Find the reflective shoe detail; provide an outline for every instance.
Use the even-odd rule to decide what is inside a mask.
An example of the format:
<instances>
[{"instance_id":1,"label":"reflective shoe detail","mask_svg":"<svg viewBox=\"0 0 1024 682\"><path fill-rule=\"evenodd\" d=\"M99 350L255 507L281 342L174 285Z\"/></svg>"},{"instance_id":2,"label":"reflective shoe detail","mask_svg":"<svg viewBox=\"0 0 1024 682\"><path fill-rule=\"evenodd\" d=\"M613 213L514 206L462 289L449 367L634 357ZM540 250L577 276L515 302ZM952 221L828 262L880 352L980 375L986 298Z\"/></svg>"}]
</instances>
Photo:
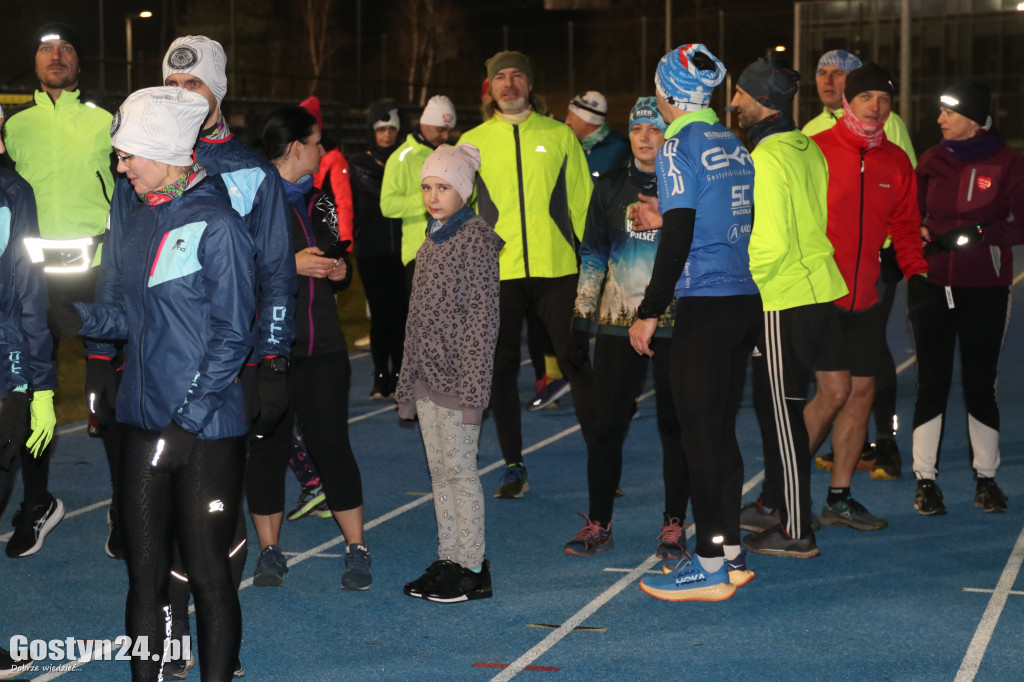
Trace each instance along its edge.
<instances>
[{"instance_id":1,"label":"reflective shoe detail","mask_svg":"<svg viewBox=\"0 0 1024 682\"><path fill-rule=\"evenodd\" d=\"M977 482L974 506L980 508L986 513L1004 513L1008 511L1007 498L1006 496L996 483L994 478L988 478L978 477Z\"/></svg>"},{"instance_id":2,"label":"reflective shoe detail","mask_svg":"<svg viewBox=\"0 0 1024 682\"><path fill-rule=\"evenodd\" d=\"M104 551L108 557L119 560L124 560L122 536L118 524L114 522L115 516L112 505L107 512L108 537L104 547Z\"/></svg>"},{"instance_id":3,"label":"reflective shoe detail","mask_svg":"<svg viewBox=\"0 0 1024 682\"><path fill-rule=\"evenodd\" d=\"M375 374L373 386L369 395L370 399L379 400L386 399L392 397L393 393L389 376L385 373L379 372Z\"/></svg>"},{"instance_id":4,"label":"reflective shoe detail","mask_svg":"<svg viewBox=\"0 0 1024 682\"><path fill-rule=\"evenodd\" d=\"M372 582L371 564L372 560L368 548L363 544L351 544L346 547L345 569L341 582L341 588L351 590L367 590Z\"/></svg>"},{"instance_id":5,"label":"reflective shoe detail","mask_svg":"<svg viewBox=\"0 0 1024 682\"><path fill-rule=\"evenodd\" d=\"M324 504L326 499L324 494L320 485L314 486L302 486L301 492L294 509L287 514L287 521L294 521L302 518L313 512L319 505Z\"/></svg>"},{"instance_id":6,"label":"reflective shoe detail","mask_svg":"<svg viewBox=\"0 0 1024 682\"><path fill-rule=\"evenodd\" d=\"M755 573L747 568L746 551L741 550L739 555L734 559L726 559L726 566L728 573L730 583L738 587L742 586L746 584L755 577Z\"/></svg>"},{"instance_id":7,"label":"reflective shoe detail","mask_svg":"<svg viewBox=\"0 0 1024 682\"><path fill-rule=\"evenodd\" d=\"M830 504L826 502L823 506L822 512L819 518L823 525L848 527L858 530L873 531L885 529L888 525L888 520L872 515L862 504L851 498Z\"/></svg>"},{"instance_id":8,"label":"reflective shoe detail","mask_svg":"<svg viewBox=\"0 0 1024 682\"><path fill-rule=\"evenodd\" d=\"M245 677L245 671L242 665L238 659L236 659L236 663L233 672L232 677L236 679Z\"/></svg>"},{"instance_id":9,"label":"reflective shoe detail","mask_svg":"<svg viewBox=\"0 0 1024 682\"><path fill-rule=\"evenodd\" d=\"M453 570L450 568L457 565L452 562L445 560L437 560L428 567L422 576L404 586L403 592L407 595L417 598L422 598L424 592L433 590L436 581L443 572Z\"/></svg>"},{"instance_id":10,"label":"reflective shoe detail","mask_svg":"<svg viewBox=\"0 0 1024 682\"><path fill-rule=\"evenodd\" d=\"M881 439L874 445L875 461L870 474L871 480L896 480L901 478L902 460L898 447L895 441L891 439Z\"/></svg>"},{"instance_id":11,"label":"reflective shoe detail","mask_svg":"<svg viewBox=\"0 0 1024 682\"><path fill-rule=\"evenodd\" d=\"M744 530L755 532L772 528L778 525L780 521L780 515L779 510L769 511L764 507L762 499L759 497L755 502L742 506L740 512L740 528Z\"/></svg>"},{"instance_id":12,"label":"reflective shoe detail","mask_svg":"<svg viewBox=\"0 0 1024 682\"><path fill-rule=\"evenodd\" d=\"M535 396L526 406L527 411L535 411L543 409L561 398L571 391L571 387L567 379L563 378L562 379L548 380L546 374L539 384L538 390Z\"/></svg>"},{"instance_id":13,"label":"reflective shoe detail","mask_svg":"<svg viewBox=\"0 0 1024 682\"><path fill-rule=\"evenodd\" d=\"M166 680L183 680L188 679L190 670L196 665L196 659L195 655L190 655L189 658L182 660L172 660L163 664L163 678Z\"/></svg>"},{"instance_id":14,"label":"reflective shoe detail","mask_svg":"<svg viewBox=\"0 0 1024 682\"><path fill-rule=\"evenodd\" d=\"M914 501L914 508L920 515L937 515L946 514L947 512L941 491L934 480L926 479L918 479L917 484Z\"/></svg>"},{"instance_id":15,"label":"reflective shoe detail","mask_svg":"<svg viewBox=\"0 0 1024 682\"><path fill-rule=\"evenodd\" d=\"M282 585L284 574L288 572L287 561L278 546L270 545L263 549L259 554L254 572L253 581L254 586L267 587L265 586L278 587Z\"/></svg>"},{"instance_id":16,"label":"reflective shoe detail","mask_svg":"<svg viewBox=\"0 0 1024 682\"><path fill-rule=\"evenodd\" d=\"M657 539L659 543L656 552L656 556L661 559L670 559L681 560L686 554L686 549L685 530L681 524L679 517L671 517L663 527Z\"/></svg>"},{"instance_id":17,"label":"reflective shoe detail","mask_svg":"<svg viewBox=\"0 0 1024 682\"><path fill-rule=\"evenodd\" d=\"M309 515L321 518L332 518L333 514L325 500L324 500L311 511Z\"/></svg>"},{"instance_id":18,"label":"reflective shoe detail","mask_svg":"<svg viewBox=\"0 0 1024 682\"><path fill-rule=\"evenodd\" d=\"M530 490L525 465L521 463L514 463L506 466L502 473L502 480L494 495L495 498L506 499L521 499L525 493Z\"/></svg>"},{"instance_id":19,"label":"reflective shoe detail","mask_svg":"<svg viewBox=\"0 0 1024 682\"><path fill-rule=\"evenodd\" d=\"M489 560L484 560L479 573L474 572L456 563L449 564L453 568L441 572L437 578L432 588L423 593L423 598L430 601L441 603L456 603L465 601L490 598L492 594L491 578L489 570Z\"/></svg>"},{"instance_id":20,"label":"reflective shoe detail","mask_svg":"<svg viewBox=\"0 0 1024 682\"><path fill-rule=\"evenodd\" d=\"M735 594L737 587L729 581L728 564L723 564L719 570L712 573L704 570L700 567L698 559L685 558L678 565L675 571L667 575L655 576L645 575L640 581L640 588L649 596L668 601L721 601L729 598Z\"/></svg>"},{"instance_id":21,"label":"reflective shoe detail","mask_svg":"<svg viewBox=\"0 0 1024 682\"><path fill-rule=\"evenodd\" d=\"M820 556L820 551L816 544L813 533L807 537L795 539L788 535L782 525L777 525L773 528L764 530L757 533L745 536L742 541L745 548L753 553L771 556L780 556L804 559Z\"/></svg>"},{"instance_id":22,"label":"reflective shoe detail","mask_svg":"<svg viewBox=\"0 0 1024 682\"><path fill-rule=\"evenodd\" d=\"M615 548L610 523L603 529L598 522L590 520L584 513L578 512L586 520L586 524L576 535L574 539L565 544L563 554L585 557L593 556L597 552L609 551Z\"/></svg>"},{"instance_id":23,"label":"reflective shoe detail","mask_svg":"<svg viewBox=\"0 0 1024 682\"><path fill-rule=\"evenodd\" d=\"M65 515L64 506L61 500L52 496L50 502L46 504L36 505L27 509L24 501L13 518L12 524L15 529L5 549L7 556L11 558L17 558L26 557L36 553L42 548L46 536L58 525Z\"/></svg>"}]
</instances>

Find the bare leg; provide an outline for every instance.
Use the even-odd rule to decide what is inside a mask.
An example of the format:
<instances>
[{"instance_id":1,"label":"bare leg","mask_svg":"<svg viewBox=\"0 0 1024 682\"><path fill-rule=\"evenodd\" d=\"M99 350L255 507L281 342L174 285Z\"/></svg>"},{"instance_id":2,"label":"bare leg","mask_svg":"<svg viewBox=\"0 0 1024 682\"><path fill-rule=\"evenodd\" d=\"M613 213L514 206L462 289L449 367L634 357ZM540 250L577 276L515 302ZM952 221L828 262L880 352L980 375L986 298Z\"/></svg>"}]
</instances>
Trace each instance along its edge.
<instances>
[{"instance_id":1,"label":"bare leg","mask_svg":"<svg viewBox=\"0 0 1024 682\"><path fill-rule=\"evenodd\" d=\"M836 417L833 438L834 465L831 482L832 488L849 488L866 436L868 421L874 397L875 377L853 377L850 395Z\"/></svg>"},{"instance_id":2,"label":"bare leg","mask_svg":"<svg viewBox=\"0 0 1024 682\"><path fill-rule=\"evenodd\" d=\"M808 433L811 454L817 451L828 434L837 415L851 393L851 376L849 371L818 371L816 375L817 389L813 398L809 401L804 409L804 417Z\"/></svg>"},{"instance_id":3,"label":"bare leg","mask_svg":"<svg viewBox=\"0 0 1024 682\"><path fill-rule=\"evenodd\" d=\"M345 544L363 544L363 505L353 509L342 511L332 511L333 516L337 523L345 539Z\"/></svg>"},{"instance_id":4,"label":"bare leg","mask_svg":"<svg viewBox=\"0 0 1024 682\"><path fill-rule=\"evenodd\" d=\"M269 515L250 514L256 530L261 550L271 545L278 545L279 541L284 513L280 512Z\"/></svg>"}]
</instances>

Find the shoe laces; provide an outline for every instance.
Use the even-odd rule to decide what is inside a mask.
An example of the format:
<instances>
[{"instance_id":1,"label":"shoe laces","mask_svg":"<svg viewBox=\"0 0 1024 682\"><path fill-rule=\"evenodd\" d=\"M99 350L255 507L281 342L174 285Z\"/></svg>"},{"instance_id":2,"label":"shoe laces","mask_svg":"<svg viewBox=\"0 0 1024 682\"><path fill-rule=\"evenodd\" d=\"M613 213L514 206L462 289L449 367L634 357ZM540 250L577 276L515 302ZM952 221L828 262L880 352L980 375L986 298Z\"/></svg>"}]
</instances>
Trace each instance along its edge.
<instances>
[{"instance_id":1,"label":"shoe laces","mask_svg":"<svg viewBox=\"0 0 1024 682\"><path fill-rule=\"evenodd\" d=\"M503 484L512 484L520 482L523 477L523 466L513 464L506 467L503 477Z\"/></svg>"},{"instance_id":2,"label":"shoe laces","mask_svg":"<svg viewBox=\"0 0 1024 682\"><path fill-rule=\"evenodd\" d=\"M607 534L610 530L610 524L609 529L605 529L596 521L591 520L587 515L581 512L576 512L586 520L586 525L575 535L574 542L592 543L598 540L602 532Z\"/></svg>"},{"instance_id":3,"label":"shoe laces","mask_svg":"<svg viewBox=\"0 0 1024 682\"><path fill-rule=\"evenodd\" d=\"M657 540L663 544L674 544L679 545L685 531L681 525L679 517L670 517L668 521L662 528Z\"/></svg>"},{"instance_id":4,"label":"shoe laces","mask_svg":"<svg viewBox=\"0 0 1024 682\"><path fill-rule=\"evenodd\" d=\"M355 544L349 546L346 556L346 569L361 572L365 572L369 570L370 562L370 555L369 550L363 545Z\"/></svg>"}]
</instances>

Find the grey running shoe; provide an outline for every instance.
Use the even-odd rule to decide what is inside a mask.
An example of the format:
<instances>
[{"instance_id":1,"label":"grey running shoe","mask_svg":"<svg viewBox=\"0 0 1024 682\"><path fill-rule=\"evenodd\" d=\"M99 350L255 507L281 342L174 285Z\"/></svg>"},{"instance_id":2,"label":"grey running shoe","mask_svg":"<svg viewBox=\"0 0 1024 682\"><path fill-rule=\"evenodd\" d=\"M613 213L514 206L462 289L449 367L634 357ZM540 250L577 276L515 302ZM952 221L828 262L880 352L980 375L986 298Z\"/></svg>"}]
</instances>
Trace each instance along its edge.
<instances>
[{"instance_id":1,"label":"grey running shoe","mask_svg":"<svg viewBox=\"0 0 1024 682\"><path fill-rule=\"evenodd\" d=\"M974 502L974 506L980 508L986 513L1004 513L1008 511L1007 498L1006 496L996 483L994 478L977 477L977 481L976 494Z\"/></svg>"},{"instance_id":2,"label":"grey running shoe","mask_svg":"<svg viewBox=\"0 0 1024 682\"><path fill-rule=\"evenodd\" d=\"M764 507L762 499L759 497L755 502L742 506L740 512L740 529L753 532L757 532L774 528L780 523L780 515L779 510L769 511Z\"/></svg>"},{"instance_id":3,"label":"grey running shoe","mask_svg":"<svg viewBox=\"0 0 1024 682\"><path fill-rule=\"evenodd\" d=\"M367 590L372 583L371 564L371 557L368 548L363 544L351 544L346 547L345 569L341 582L342 589L355 590Z\"/></svg>"},{"instance_id":4,"label":"grey running shoe","mask_svg":"<svg viewBox=\"0 0 1024 682\"><path fill-rule=\"evenodd\" d=\"M942 494L934 480L926 479L918 479L914 501L914 508L922 515L938 515L947 513Z\"/></svg>"},{"instance_id":5,"label":"grey running shoe","mask_svg":"<svg viewBox=\"0 0 1024 682\"><path fill-rule=\"evenodd\" d=\"M745 548L749 551L757 554L805 559L819 556L820 552L813 534L803 538L792 538L781 525L743 537L742 541Z\"/></svg>"},{"instance_id":6,"label":"grey running shoe","mask_svg":"<svg viewBox=\"0 0 1024 682\"><path fill-rule=\"evenodd\" d=\"M301 492L294 509L290 511L286 517L288 521L294 521L302 518L318 510L319 506L326 503L326 498L321 486L318 485L314 486L302 486Z\"/></svg>"},{"instance_id":7,"label":"grey running shoe","mask_svg":"<svg viewBox=\"0 0 1024 682\"><path fill-rule=\"evenodd\" d=\"M830 504L826 502L823 506L822 512L819 518L821 523L828 526L842 526L852 528L857 530L872 531L885 529L888 525L888 520L873 515L862 505L851 497L844 500L840 500Z\"/></svg>"}]
</instances>

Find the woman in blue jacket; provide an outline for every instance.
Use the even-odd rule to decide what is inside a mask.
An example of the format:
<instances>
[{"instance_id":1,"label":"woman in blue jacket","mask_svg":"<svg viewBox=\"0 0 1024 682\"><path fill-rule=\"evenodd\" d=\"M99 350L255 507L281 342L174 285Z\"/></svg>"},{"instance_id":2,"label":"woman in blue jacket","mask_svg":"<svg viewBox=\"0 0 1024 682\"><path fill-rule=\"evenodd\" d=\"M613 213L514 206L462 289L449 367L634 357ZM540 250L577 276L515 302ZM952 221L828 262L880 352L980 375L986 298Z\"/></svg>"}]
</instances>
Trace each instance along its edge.
<instances>
[{"instance_id":1,"label":"woman in blue jacket","mask_svg":"<svg viewBox=\"0 0 1024 682\"><path fill-rule=\"evenodd\" d=\"M134 644L150 650L131 659L132 680L156 680L161 670L165 622L169 622L168 591L173 544L177 542L195 599L199 657L203 680L231 679L241 639L241 613L227 555L239 512L248 424L238 375L251 346L251 325L255 308L252 238L229 201L223 182L192 162L192 146L209 109L205 99L182 88L158 87L133 92L115 115L111 135L121 172L137 197L125 219L108 235L95 303L75 303L82 323L79 333L96 338L125 339L125 365L115 411L121 434L118 508L124 537L129 583L126 611L126 632Z\"/></svg>"}]
</instances>

